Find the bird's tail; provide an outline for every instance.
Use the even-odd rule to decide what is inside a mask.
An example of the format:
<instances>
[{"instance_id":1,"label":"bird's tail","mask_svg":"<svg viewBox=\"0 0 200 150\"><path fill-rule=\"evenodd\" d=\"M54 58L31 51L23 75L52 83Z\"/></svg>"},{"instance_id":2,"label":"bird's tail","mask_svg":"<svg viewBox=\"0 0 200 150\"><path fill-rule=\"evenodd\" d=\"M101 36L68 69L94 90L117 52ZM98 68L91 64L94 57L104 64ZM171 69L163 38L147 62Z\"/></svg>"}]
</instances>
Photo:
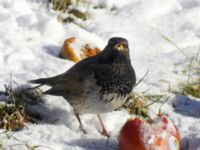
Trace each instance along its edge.
<instances>
[{"instance_id":1,"label":"bird's tail","mask_svg":"<svg viewBox=\"0 0 200 150\"><path fill-rule=\"evenodd\" d=\"M53 84L51 78L43 78L34 80L27 81L30 83L44 85L52 85Z\"/></svg>"}]
</instances>

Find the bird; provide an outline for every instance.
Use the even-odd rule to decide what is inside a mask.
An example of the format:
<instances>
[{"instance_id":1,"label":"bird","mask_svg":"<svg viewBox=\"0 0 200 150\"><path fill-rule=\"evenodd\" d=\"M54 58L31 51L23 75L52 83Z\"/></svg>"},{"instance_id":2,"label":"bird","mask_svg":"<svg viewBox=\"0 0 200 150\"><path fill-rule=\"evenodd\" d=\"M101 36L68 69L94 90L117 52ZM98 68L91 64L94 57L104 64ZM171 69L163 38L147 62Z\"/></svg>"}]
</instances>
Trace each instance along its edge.
<instances>
[{"instance_id":1,"label":"bird","mask_svg":"<svg viewBox=\"0 0 200 150\"><path fill-rule=\"evenodd\" d=\"M91 56L80 61L73 66L65 72L61 74L52 77L46 78L42 78L34 80L29 81L30 83L35 84L39 84L39 86L47 85L51 87L49 90L43 92L43 94L47 94L55 96L61 96L68 101L68 102L72 107L79 124L79 128L85 133L88 133L84 128L80 115L85 114L96 114L100 123L102 129L101 134L105 136L109 137L110 135L105 126L102 119L100 114L104 113L111 112L119 108L124 104L128 97L131 93L136 82L136 76L135 71L131 64L128 41L122 37L113 37L109 39L107 44L103 50L95 56Z\"/></svg>"}]
</instances>

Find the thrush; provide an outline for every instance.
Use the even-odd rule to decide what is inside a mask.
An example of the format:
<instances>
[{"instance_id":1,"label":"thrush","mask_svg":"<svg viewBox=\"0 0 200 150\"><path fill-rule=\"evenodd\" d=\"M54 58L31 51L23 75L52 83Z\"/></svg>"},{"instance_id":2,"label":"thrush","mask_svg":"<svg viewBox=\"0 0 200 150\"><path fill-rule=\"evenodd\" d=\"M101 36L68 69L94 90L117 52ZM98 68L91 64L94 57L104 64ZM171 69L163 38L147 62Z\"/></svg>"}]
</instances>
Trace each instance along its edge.
<instances>
[{"instance_id":1,"label":"thrush","mask_svg":"<svg viewBox=\"0 0 200 150\"><path fill-rule=\"evenodd\" d=\"M102 134L109 137L109 134L105 127L101 118L100 114L113 111L122 106L131 92L136 81L136 77L135 72L131 64L128 42L126 39L119 37L114 37L109 40L107 45L102 52L94 56L89 57L84 59L76 64L68 70L62 74L53 77L47 78L43 78L29 81L29 82L38 84L51 86L51 89L47 90L43 94L55 95L56 96L61 96L65 98L73 108L76 117L79 123L81 129L85 134L86 132L83 126L80 116L82 114L96 114L100 122L102 129Z\"/></svg>"}]
</instances>

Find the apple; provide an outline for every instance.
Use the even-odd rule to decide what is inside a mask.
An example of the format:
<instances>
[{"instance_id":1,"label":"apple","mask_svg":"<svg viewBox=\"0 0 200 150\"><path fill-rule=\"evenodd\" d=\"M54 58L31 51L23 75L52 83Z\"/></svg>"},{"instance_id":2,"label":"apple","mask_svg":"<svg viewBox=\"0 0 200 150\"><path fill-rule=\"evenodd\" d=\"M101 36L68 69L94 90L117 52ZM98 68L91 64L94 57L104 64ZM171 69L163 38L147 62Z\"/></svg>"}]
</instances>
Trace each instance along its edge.
<instances>
[{"instance_id":1,"label":"apple","mask_svg":"<svg viewBox=\"0 0 200 150\"><path fill-rule=\"evenodd\" d=\"M178 131L176 127L169 118L165 115L159 115L150 122L148 122L143 120L139 118L131 119L130 119L125 123L120 132L119 140L120 150L180 150L180 136Z\"/></svg>"}]
</instances>

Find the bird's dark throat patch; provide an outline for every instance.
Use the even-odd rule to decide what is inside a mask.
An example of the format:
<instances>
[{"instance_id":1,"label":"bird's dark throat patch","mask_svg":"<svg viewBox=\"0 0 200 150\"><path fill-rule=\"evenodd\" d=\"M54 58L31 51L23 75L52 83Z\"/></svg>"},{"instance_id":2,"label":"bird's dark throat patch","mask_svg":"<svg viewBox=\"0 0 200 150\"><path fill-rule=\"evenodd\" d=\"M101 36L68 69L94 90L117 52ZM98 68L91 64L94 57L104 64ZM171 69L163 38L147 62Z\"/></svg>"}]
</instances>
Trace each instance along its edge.
<instances>
[{"instance_id":1,"label":"bird's dark throat patch","mask_svg":"<svg viewBox=\"0 0 200 150\"><path fill-rule=\"evenodd\" d=\"M101 91L99 91L103 94L110 93L119 93L120 95L124 95L129 94L132 90L133 86L135 83L135 73L130 64L123 64L117 65L119 64L115 64L113 65L98 65L98 69L95 70L95 74L96 84L101 87Z\"/></svg>"}]
</instances>

